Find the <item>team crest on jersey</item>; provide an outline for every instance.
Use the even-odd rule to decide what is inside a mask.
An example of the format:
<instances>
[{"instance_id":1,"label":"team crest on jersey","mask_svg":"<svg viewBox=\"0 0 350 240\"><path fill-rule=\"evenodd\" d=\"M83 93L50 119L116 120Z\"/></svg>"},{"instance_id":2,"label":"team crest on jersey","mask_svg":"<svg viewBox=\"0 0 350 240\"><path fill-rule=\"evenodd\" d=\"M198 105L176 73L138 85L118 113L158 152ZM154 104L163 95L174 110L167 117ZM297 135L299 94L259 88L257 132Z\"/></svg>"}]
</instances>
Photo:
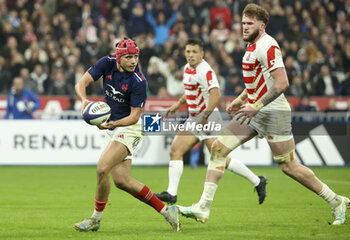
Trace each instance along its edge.
<instances>
[{"instance_id":1,"label":"team crest on jersey","mask_svg":"<svg viewBox=\"0 0 350 240\"><path fill-rule=\"evenodd\" d=\"M126 92L128 88L128 84L124 84L123 86L122 84L122 89L125 93Z\"/></svg>"},{"instance_id":2,"label":"team crest on jersey","mask_svg":"<svg viewBox=\"0 0 350 240\"><path fill-rule=\"evenodd\" d=\"M112 75L107 75L106 78L110 80L112 80Z\"/></svg>"},{"instance_id":3,"label":"team crest on jersey","mask_svg":"<svg viewBox=\"0 0 350 240\"><path fill-rule=\"evenodd\" d=\"M249 53L246 58L247 61L249 61L251 54Z\"/></svg>"}]
</instances>

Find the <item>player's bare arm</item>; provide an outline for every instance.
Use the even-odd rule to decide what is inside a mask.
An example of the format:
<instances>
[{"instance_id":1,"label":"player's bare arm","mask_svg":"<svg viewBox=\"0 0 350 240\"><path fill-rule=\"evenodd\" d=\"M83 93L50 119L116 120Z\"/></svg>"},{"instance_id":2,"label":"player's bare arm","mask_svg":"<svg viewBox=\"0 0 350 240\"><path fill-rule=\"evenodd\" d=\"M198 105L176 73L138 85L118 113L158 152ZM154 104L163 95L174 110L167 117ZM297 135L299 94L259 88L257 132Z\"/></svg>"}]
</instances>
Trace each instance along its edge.
<instances>
[{"instance_id":1,"label":"player's bare arm","mask_svg":"<svg viewBox=\"0 0 350 240\"><path fill-rule=\"evenodd\" d=\"M186 104L186 95L184 94L181 98L168 109L166 115L170 114L174 114L185 102Z\"/></svg>"},{"instance_id":2,"label":"player's bare arm","mask_svg":"<svg viewBox=\"0 0 350 240\"><path fill-rule=\"evenodd\" d=\"M101 129L107 129L122 126L127 126L132 125L137 123L140 117L142 112L142 108L140 107L130 107L131 110L129 115L126 117L116 121L111 121L105 124L99 125L98 128Z\"/></svg>"},{"instance_id":3,"label":"player's bare arm","mask_svg":"<svg viewBox=\"0 0 350 240\"><path fill-rule=\"evenodd\" d=\"M85 72L85 73L80 80L76 83L75 88L76 93L79 98L80 98L82 102L81 109L81 113L82 115L85 108L90 102L87 98L86 93L86 88L94 81L92 77L89 72Z\"/></svg>"},{"instance_id":4,"label":"player's bare arm","mask_svg":"<svg viewBox=\"0 0 350 240\"><path fill-rule=\"evenodd\" d=\"M289 84L287 76L284 68L278 68L273 70L270 73L273 79L274 79L274 83L272 87L268 90L266 94L262 99L257 102L253 104L247 104L243 105L239 111L236 113L240 116L236 119L241 121L242 124L247 118L248 120L247 124L249 124L251 120L261 108L265 106L274 100L278 97L288 88Z\"/></svg>"},{"instance_id":5,"label":"player's bare arm","mask_svg":"<svg viewBox=\"0 0 350 240\"><path fill-rule=\"evenodd\" d=\"M226 108L227 113L229 113L229 114L237 112L239 110L246 100L248 96L245 88L240 95L232 101L230 105Z\"/></svg>"},{"instance_id":6,"label":"player's bare arm","mask_svg":"<svg viewBox=\"0 0 350 240\"><path fill-rule=\"evenodd\" d=\"M209 96L208 105L204 112L203 116L199 122L197 123L202 124L208 123L207 122L207 120L210 115L217 106L219 102L221 96L219 88L216 88L216 87L209 90Z\"/></svg>"},{"instance_id":7,"label":"player's bare arm","mask_svg":"<svg viewBox=\"0 0 350 240\"><path fill-rule=\"evenodd\" d=\"M270 88L266 95L261 100L262 104L265 106L274 100L284 92L289 86L289 84L285 68L278 68L274 70L270 72L270 73L274 80L275 80L273 85L272 88Z\"/></svg>"}]
</instances>

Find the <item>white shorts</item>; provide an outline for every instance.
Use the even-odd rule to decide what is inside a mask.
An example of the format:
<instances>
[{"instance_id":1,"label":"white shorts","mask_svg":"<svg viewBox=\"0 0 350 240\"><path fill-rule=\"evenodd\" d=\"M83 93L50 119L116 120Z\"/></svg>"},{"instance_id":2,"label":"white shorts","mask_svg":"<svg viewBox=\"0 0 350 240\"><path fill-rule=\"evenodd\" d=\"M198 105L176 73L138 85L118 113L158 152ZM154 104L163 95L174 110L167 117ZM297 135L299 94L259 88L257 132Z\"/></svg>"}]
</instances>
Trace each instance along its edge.
<instances>
[{"instance_id":1,"label":"white shorts","mask_svg":"<svg viewBox=\"0 0 350 240\"><path fill-rule=\"evenodd\" d=\"M277 102L274 101L265 107L262 108L252 119L249 125L258 133L258 137L262 138L264 137L269 142L281 142L289 140L293 137L292 133L291 120L291 110L288 102L284 103L283 101Z\"/></svg>"},{"instance_id":2,"label":"white shorts","mask_svg":"<svg viewBox=\"0 0 350 240\"><path fill-rule=\"evenodd\" d=\"M195 129L189 128L188 132L189 132L195 136L200 140L198 141L203 141L207 139L213 138L217 138L220 134L223 129L223 123L222 118L220 112L216 109L209 115L208 122L208 130L198 131ZM202 117L204 113L203 111L202 113L194 117L190 117L186 120L185 125L187 124L191 125L193 123L197 123ZM219 127L220 125L220 129L218 129Z\"/></svg>"},{"instance_id":3,"label":"white shorts","mask_svg":"<svg viewBox=\"0 0 350 240\"><path fill-rule=\"evenodd\" d=\"M115 129L111 130L107 130L105 135L106 137L106 141L110 142L111 141L117 141L121 143L127 147L130 153L128 156L132 156L134 154L142 139L142 128L141 121L138 121L136 124L123 127L116 127ZM130 157L126 157L129 158L130 160Z\"/></svg>"}]
</instances>

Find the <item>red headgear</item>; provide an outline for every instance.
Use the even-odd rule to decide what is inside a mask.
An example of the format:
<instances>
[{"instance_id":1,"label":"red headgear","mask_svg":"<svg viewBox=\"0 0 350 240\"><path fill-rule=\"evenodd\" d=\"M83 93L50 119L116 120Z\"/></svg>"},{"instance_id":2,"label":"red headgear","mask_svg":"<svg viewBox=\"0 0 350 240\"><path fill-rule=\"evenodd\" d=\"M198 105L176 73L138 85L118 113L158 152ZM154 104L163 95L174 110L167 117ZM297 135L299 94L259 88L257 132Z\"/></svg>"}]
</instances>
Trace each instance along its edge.
<instances>
[{"instance_id":1,"label":"red headgear","mask_svg":"<svg viewBox=\"0 0 350 240\"><path fill-rule=\"evenodd\" d=\"M120 64L120 60L122 56L127 55L135 54L139 54L140 51L136 44L133 40L129 39L125 39L120 41L116 44L116 60L118 64Z\"/></svg>"}]
</instances>

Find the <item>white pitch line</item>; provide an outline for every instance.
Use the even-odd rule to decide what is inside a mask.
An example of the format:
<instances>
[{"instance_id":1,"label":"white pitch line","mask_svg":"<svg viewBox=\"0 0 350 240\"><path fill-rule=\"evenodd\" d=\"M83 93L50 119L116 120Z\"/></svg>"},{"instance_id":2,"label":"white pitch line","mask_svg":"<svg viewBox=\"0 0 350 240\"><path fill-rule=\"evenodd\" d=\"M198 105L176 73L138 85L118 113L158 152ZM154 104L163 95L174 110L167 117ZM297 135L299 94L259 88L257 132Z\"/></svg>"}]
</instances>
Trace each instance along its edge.
<instances>
[{"instance_id":1,"label":"white pitch line","mask_svg":"<svg viewBox=\"0 0 350 240\"><path fill-rule=\"evenodd\" d=\"M327 182L337 184L341 184L350 185L350 181L335 180L331 179L319 179L323 182ZM283 174L266 174L264 175L268 177L267 178L270 176L276 178L288 178L288 176L287 176L282 173Z\"/></svg>"},{"instance_id":2,"label":"white pitch line","mask_svg":"<svg viewBox=\"0 0 350 240\"><path fill-rule=\"evenodd\" d=\"M322 179L322 181L333 183L338 184L343 184L350 185L350 181L342 181L336 180L326 179Z\"/></svg>"}]
</instances>

